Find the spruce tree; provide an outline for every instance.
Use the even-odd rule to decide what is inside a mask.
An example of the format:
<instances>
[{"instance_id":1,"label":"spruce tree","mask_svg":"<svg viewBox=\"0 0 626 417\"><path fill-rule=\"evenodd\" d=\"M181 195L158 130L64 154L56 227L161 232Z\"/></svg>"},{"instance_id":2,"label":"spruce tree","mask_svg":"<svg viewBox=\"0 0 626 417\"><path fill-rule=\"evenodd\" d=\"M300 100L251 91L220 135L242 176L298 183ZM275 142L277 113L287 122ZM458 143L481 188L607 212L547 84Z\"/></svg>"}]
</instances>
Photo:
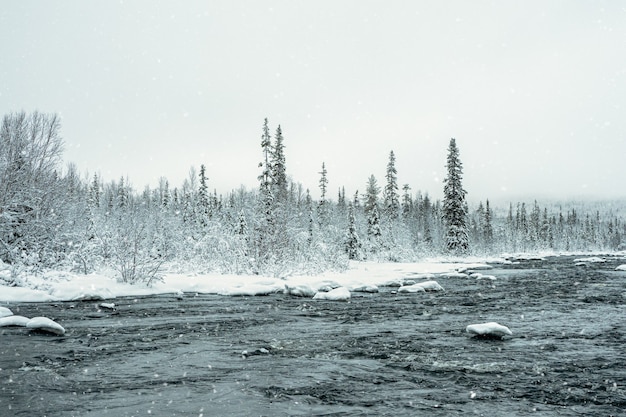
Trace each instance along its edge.
<instances>
[{"instance_id":1,"label":"spruce tree","mask_svg":"<svg viewBox=\"0 0 626 417\"><path fill-rule=\"evenodd\" d=\"M94 174L89 190L88 199L89 206L93 209L96 209L100 207L101 194L100 181L98 175Z\"/></svg>"},{"instance_id":2,"label":"spruce tree","mask_svg":"<svg viewBox=\"0 0 626 417\"><path fill-rule=\"evenodd\" d=\"M375 176L371 175L368 180L364 205L364 210L367 221L368 227L367 231L369 236L377 239L381 236L380 221L378 206L378 195L380 191Z\"/></svg>"},{"instance_id":3,"label":"spruce tree","mask_svg":"<svg viewBox=\"0 0 626 417\"><path fill-rule=\"evenodd\" d=\"M447 175L444 181L444 195L442 219L446 228L445 239L446 249L451 252L459 254L467 253L469 249L469 244L467 218L466 192L463 188L462 183L462 164L459 158L459 151L454 138L452 138L449 143L447 160Z\"/></svg>"},{"instance_id":4,"label":"spruce tree","mask_svg":"<svg viewBox=\"0 0 626 417\"><path fill-rule=\"evenodd\" d=\"M410 184L404 184L402 190L403 188L402 209L402 214L405 219L409 218L413 210L413 201L411 196L409 192L411 189L409 185Z\"/></svg>"},{"instance_id":5,"label":"spruce tree","mask_svg":"<svg viewBox=\"0 0 626 417\"><path fill-rule=\"evenodd\" d=\"M399 209L399 200L397 178L397 171L395 167L395 156L393 151L391 151L389 157L386 173L386 185L384 189L384 208L385 216L392 221L398 219Z\"/></svg>"},{"instance_id":6,"label":"spruce tree","mask_svg":"<svg viewBox=\"0 0 626 417\"><path fill-rule=\"evenodd\" d=\"M206 173L206 168L203 163L200 168L199 179L200 186L198 192L198 203L197 212L199 217L199 221L202 226L206 226L207 222L207 218L210 213L210 205L209 200L207 180Z\"/></svg>"},{"instance_id":7,"label":"spruce tree","mask_svg":"<svg viewBox=\"0 0 626 417\"><path fill-rule=\"evenodd\" d=\"M345 187L341 187L338 191L338 194L337 207L341 213L345 213L346 204L345 191Z\"/></svg>"},{"instance_id":8,"label":"spruce tree","mask_svg":"<svg viewBox=\"0 0 626 417\"><path fill-rule=\"evenodd\" d=\"M272 185L274 190L274 194L277 200L281 202L285 202L288 195L288 185L286 173L286 159L285 161L283 138L281 127L280 124L276 130L274 146L272 147L271 158L271 173Z\"/></svg>"},{"instance_id":9,"label":"spruce tree","mask_svg":"<svg viewBox=\"0 0 626 417\"><path fill-rule=\"evenodd\" d=\"M271 179L271 169L270 164L272 152L272 146L267 117L264 121L261 145L263 155L263 159L259 166L262 167L262 172L258 177L260 184L258 204L259 218L257 229L257 238L256 243L257 259L263 264L263 259L268 259L272 257L275 251L275 235L276 229L274 207L274 198Z\"/></svg>"},{"instance_id":10,"label":"spruce tree","mask_svg":"<svg viewBox=\"0 0 626 417\"><path fill-rule=\"evenodd\" d=\"M493 227L492 222L493 216L493 212L490 206L489 200L486 200L485 210L484 214L483 223L482 221L483 228L482 233L486 248L490 250L493 243Z\"/></svg>"},{"instance_id":11,"label":"spruce tree","mask_svg":"<svg viewBox=\"0 0 626 417\"><path fill-rule=\"evenodd\" d=\"M328 202L326 201L327 185L328 187L327 171L325 167L325 163L322 163L322 170L323 171L319 172L320 176L319 184L320 192L320 199L318 205L318 213L319 221L321 226L328 224L329 211Z\"/></svg>"},{"instance_id":12,"label":"spruce tree","mask_svg":"<svg viewBox=\"0 0 626 417\"><path fill-rule=\"evenodd\" d=\"M356 223L353 204L351 202L348 206L348 226L347 237L345 247L347 255L350 260L355 260L359 258L360 243L357 231Z\"/></svg>"},{"instance_id":13,"label":"spruce tree","mask_svg":"<svg viewBox=\"0 0 626 417\"><path fill-rule=\"evenodd\" d=\"M270 163L272 152L272 147L270 134L269 131L268 120L266 117L264 121L262 138L261 142L261 146L263 154L263 160L258 166L263 168L261 175L257 178L260 182L260 189L262 197L266 197L271 196L271 170Z\"/></svg>"}]
</instances>

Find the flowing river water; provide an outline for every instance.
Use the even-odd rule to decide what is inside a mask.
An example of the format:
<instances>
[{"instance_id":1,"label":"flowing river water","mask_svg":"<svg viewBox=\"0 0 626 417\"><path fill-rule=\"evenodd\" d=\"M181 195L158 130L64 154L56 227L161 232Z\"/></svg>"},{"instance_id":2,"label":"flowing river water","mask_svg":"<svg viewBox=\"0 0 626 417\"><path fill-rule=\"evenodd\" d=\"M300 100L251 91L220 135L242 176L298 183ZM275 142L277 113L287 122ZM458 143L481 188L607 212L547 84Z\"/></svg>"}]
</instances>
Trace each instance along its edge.
<instances>
[{"instance_id":1,"label":"flowing river water","mask_svg":"<svg viewBox=\"0 0 626 417\"><path fill-rule=\"evenodd\" d=\"M28 303L10 306L15 314L51 317L68 330L62 337L30 332L22 328L0 328L0 416L420 416L457 416L478 415L537 416L626 415L626 273L614 270L625 258L607 257L607 262L576 265L572 257L555 257L542 260L524 260L481 272L497 277L496 281L454 277L436 277L446 292L402 294L395 288L382 288L378 294L354 293L350 302L320 301L279 294L260 297L234 297L192 294L115 299L116 310L98 308L98 302ZM511 328L513 335L500 340L471 338L464 330L468 324L496 321Z\"/></svg>"}]
</instances>

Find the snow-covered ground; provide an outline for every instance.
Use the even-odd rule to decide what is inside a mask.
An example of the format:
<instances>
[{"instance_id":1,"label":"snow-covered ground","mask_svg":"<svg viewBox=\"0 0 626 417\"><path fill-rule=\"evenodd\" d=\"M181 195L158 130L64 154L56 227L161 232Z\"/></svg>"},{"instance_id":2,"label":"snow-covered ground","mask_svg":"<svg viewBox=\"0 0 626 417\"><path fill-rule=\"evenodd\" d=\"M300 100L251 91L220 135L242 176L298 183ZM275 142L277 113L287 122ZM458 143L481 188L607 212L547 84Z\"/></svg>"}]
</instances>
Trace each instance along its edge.
<instances>
[{"instance_id":1,"label":"snow-covered ground","mask_svg":"<svg viewBox=\"0 0 626 417\"><path fill-rule=\"evenodd\" d=\"M0 286L0 303L39 302L85 300L105 300L128 296L141 296L172 293L181 295L185 293L214 294L229 296L250 296L282 293L312 298L318 293L325 293L338 288L344 288L351 292L377 292L379 286L405 286L400 292L430 291L442 289L435 280L439 277L481 280L479 279L495 280L495 277L474 271L488 270L492 267L486 263L511 263L506 258L523 259L541 259L548 256L564 256L572 254L543 253L539 254L520 254L489 258L436 258L414 263L352 262L346 272L330 272L317 275L293 275L282 279L257 275L189 274L169 273L164 275L164 279L151 285L121 283L109 275L97 274L84 275L58 271L51 271L41 274L22 277L23 286L17 287ZM605 262L602 257L590 253L588 257L575 259L574 262L582 264ZM316 299L346 300L350 297L342 290L338 296L321 294ZM7 264L0 264L0 277L10 278ZM429 281L433 281L428 288L419 288ZM626 265L620 265L616 270L626 270Z\"/></svg>"},{"instance_id":2,"label":"snow-covered ground","mask_svg":"<svg viewBox=\"0 0 626 417\"><path fill-rule=\"evenodd\" d=\"M138 284L133 285L117 282L114 278L97 274L83 275L64 272L48 272L42 275L24 277L23 281L25 285L21 287L0 286L0 303L37 302L83 300L102 300L125 296L140 296L171 293L177 294L192 293L217 294L231 296L248 296L281 293L311 297L320 292L325 293L337 288L344 288L349 291L376 292L379 286L400 286L408 280L419 281L429 281L435 278L435 274L452 274L470 269L486 269L490 268L486 263L466 258L463 262L453 262L442 260L432 260L419 263L390 263L354 262L346 272L337 272L308 276L292 276L282 279L264 276L204 274L166 274L162 282L157 282L149 287ZM346 292L342 290L340 297L325 297L333 299L347 299ZM317 299L326 298L321 295Z\"/></svg>"}]
</instances>

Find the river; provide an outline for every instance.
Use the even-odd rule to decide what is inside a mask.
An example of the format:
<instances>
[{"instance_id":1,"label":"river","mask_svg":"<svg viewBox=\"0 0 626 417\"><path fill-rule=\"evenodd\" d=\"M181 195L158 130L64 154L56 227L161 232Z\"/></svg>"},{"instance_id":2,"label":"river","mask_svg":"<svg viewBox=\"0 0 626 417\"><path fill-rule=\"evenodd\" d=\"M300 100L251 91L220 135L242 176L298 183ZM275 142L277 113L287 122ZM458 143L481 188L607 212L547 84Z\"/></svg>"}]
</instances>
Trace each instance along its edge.
<instances>
[{"instance_id":1,"label":"river","mask_svg":"<svg viewBox=\"0 0 626 417\"><path fill-rule=\"evenodd\" d=\"M193 294L114 299L116 310L101 308L96 301L12 304L14 314L51 317L68 330L62 337L11 328L0 328L0 416L420 416L459 416L476 415L539 416L624 415L626 411L626 273L614 270L625 258L606 257L606 262L577 265L572 257L554 257L520 261L479 272L495 276L496 280L437 276L445 292L405 294L387 286L378 293L353 293L350 302L322 301L277 294L259 297L235 297ZM496 321L510 328L514 334L501 340L472 338L464 330L468 324Z\"/></svg>"}]
</instances>

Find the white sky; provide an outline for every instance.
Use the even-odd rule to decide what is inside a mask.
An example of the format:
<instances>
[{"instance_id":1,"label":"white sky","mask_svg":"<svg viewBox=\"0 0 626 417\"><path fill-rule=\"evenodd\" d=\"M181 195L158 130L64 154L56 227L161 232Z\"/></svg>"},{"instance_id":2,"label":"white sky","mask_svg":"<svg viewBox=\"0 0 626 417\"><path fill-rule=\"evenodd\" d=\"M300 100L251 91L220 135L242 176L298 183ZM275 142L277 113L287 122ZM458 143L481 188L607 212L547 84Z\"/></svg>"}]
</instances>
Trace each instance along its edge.
<instances>
[{"instance_id":1,"label":"white sky","mask_svg":"<svg viewBox=\"0 0 626 417\"><path fill-rule=\"evenodd\" d=\"M456 137L465 171L465 186L471 200L530 197L626 197L626 4L621 1L273 1L3 1L0 19L0 114L23 110L60 113L66 147L65 160L76 162L81 172L99 172L107 181L127 175L137 190L165 175L173 186L181 185L192 165L206 164L211 187L223 194L241 184L256 188L262 123L268 116L272 132L281 123L285 139L288 174L317 194L320 165L326 162L332 198L343 184L348 194L364 190L368 176L374 174L382 187L390 149L396 153L399 182L440 198L449 138Z\"/></svg>"}]
</instances>

